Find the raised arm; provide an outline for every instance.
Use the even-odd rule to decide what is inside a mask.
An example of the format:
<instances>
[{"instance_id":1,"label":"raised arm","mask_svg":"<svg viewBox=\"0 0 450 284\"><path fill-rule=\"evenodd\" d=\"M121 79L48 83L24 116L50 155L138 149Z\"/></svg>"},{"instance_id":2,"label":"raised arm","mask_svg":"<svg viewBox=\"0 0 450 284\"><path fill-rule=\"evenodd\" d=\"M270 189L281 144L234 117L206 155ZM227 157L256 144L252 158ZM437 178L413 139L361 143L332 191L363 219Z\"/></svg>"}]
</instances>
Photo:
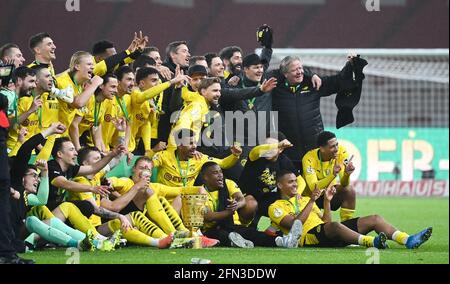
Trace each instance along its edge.
<instances>
[{"instance_id":1,"label":"raised arm","mask_svg":"<svg viewBox=\"0 0 450 284\"><path fill-rule=\"evenodd\" d=\"M232 154L223 159L212 158L212 161L216 163L223 169L228 169L234 166L239 159L241 154L242 154L242 150L241 148L237 146L234 146L230 148ZM208 159L210 159L206 156L205 154L205 158Z\"/></svg>"},{"instance_id":2,"label":"raised arm","mask_svg":"<svg viewBox=\"0 0 450 284\"><path fill-rule=\"evenodd\" d=\"M230 88L226 88L222 89L221 94L220 100L222 104L227 104L232 103L243 100L252 98L263 95L265 93L272 91L276 87L277 83L277 79L272 77L268 80L264 81L261 86L257 87L240 89Z\"/></svg>"}]
</instances>

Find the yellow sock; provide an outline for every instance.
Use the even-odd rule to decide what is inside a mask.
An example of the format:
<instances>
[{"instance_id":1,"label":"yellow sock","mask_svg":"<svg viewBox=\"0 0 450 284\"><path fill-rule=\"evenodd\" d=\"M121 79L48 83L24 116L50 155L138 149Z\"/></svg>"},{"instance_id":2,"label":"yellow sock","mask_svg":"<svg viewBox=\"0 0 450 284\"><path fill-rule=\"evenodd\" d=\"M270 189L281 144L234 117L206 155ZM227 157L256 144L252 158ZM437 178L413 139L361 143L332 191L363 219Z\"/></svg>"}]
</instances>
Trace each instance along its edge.
<instances>
[{"instance_id":1,"label":"yellow sock","mask_svg":"<svg viewBox=\"0 0 450 284\"><path fill-rule=\"evenodd\" d=\"M76 229L84 233L87 233L90 229L94 236L100 235L99 234L95 228L90 222L88 218L82 214L78 207L76 207L73 203L67 202L65 202L58 206L67 220L68 219L75 229Z\"/></svg>"},{"instance_id":2,"label":"yellow sock","mask_svg":"<svg viewBox=\"0 0 450 284\"><path fill-rule=\"evenodd\" d=\"M160 197L159 199L164 209L172 224L173 224L177 231L188 231L188 230L184 225L179 215L178 214L168 201L164 197Z\"/></svg>"},{"instance_id":3,"label":"yellow sock","mask_svg":"<svg viewBox=\"0 0 450 284\"><path fill-rule=\"evenodd\" d=\"M168 236L161 229L147 218L142 212L136 211L131 213L130 214L131 218L135 227L141 232L142 232L151 237L159 239Z\"/></svg>"},{"instance_id":4,"label":"yellow sock","mask_svg":"<svg viewBox=\"0 0 450 284\"><path fill-rule=\"evenodd\" d=\"M111 231L114 231L121 230L123 238L124 237L129 243L145 246L156 246L158 245L158 241L151 237L136 229L130 229L125 232L121 229L121 223L119 219L115 219L108 222L108 226Z\"/></svg>"},{"instance_id":5,"label":"yellow sock","mask_svg":"<svg viewBox=\"0 0 450 284\"><path fill-rule=\"evenodd\" d=\"M36 160L43 160L48 161L51 155L51 152L53 148L57 135L51 135L47 140L44 146L39 153L36 158Z\"/></svg>"},{"instance_id":6,"label":"yellow sock","mask_svg":"<svg viewBox=\"0 0 450 284\"><path fill-rule=\"evenodd\" d=\"M175 232L176 230L174 226L169 218L166 213L161 203L157 194L153 194L146 202L147 216L152 220L168 235Z\"/></svg>"},{"instance_id":7,"label":"yellow sock","mask_svg":"<svg viewBox=\"0 0 450 284\"><path fill-rule=\"evenodd\" d=\"M340 218L341 222L351 219L352 219L353 215L354 215L355 211L354 209L350 209L344 208L341 207L340 212Z\"/></svg>"},{"instance_id":8,"label":"yellow sock","mask_svg":"<svg viewBox=\"0 0 450 284\"><path fill-rule=\"evenodd\" d=\"M392 240L393 240L399 244L404 245L405 245L409 236L407 233L399 231L395 231L392 236Z\"/></svg>"},{"instance_id":9,"label":"yellow sock","mask_svg":"<svg viewBox=\"0 0 450 284\"><path fill-rule=\"evenodd\" d=\"M371 236L364 235L360 235L358 240L358 244L362 246L369 247L373 247L374 245L374 241L375 237Z\"/></svg>"}]
</instances>

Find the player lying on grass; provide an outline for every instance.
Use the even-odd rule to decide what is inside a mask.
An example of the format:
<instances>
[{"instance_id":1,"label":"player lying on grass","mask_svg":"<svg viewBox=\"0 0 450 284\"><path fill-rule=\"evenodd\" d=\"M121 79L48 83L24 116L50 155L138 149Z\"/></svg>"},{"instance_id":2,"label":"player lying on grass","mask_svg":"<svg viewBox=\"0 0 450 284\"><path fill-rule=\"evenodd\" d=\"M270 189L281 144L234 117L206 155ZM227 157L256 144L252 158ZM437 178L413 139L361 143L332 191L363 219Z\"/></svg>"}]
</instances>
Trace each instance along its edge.
<instances>
[{"instance_id":1,"label":"player lying on grass","mask_svg":"<svg viewBox=\"0 0 450 284\"><path fill-rule=\"evenodd\" d=\"M204 234L209 237L219 239L222 246L228 246L246 248L253 248L253 246L294 248L298 246L298 241L302 231L302 225L299 220L295 220L290 228L290 232L283 236L269 235L259 231L254 227L242 226L238 212L246 206L245 198L238 187L236 183L231 180L225 179L222 170L218 164L214 162L207 162L202 166L201 176L204 182L204 187L208 193L207 210L205 216Z\"/></svg>"},{"instance_id":2,"label":"player lying on grass","mask_svg":"<svg viewBox=\"0 0 450 284\"><path fill-rule=\"evenodd\" d=\"M417 248L429 239L433 229L430 227L414 235L410 235L395 228L378 215L374 215L350 219L341 223L332 221L330 204L336 192L335 187L331 185L325 190L314 189L310 197L302 197L297 193L304 188L304 181L298 186L297 178L294 173L287 171L283 171L277 174L277 184L280 194L280 199L274 203L269 207L269 215L272 222L272 226L276 229L286 232L290 229L295 220L301 220L303 224L303 231L299 246L306 246L333 247L341 247L353 244L383 249L387 248L386 240L388 238L410 249ZM323 190L324 191L324 210L323 214L317 206L315 202L321 196ZM378 232L376 237L365 235L372 231Z\"/></svg>"}]
</instances>

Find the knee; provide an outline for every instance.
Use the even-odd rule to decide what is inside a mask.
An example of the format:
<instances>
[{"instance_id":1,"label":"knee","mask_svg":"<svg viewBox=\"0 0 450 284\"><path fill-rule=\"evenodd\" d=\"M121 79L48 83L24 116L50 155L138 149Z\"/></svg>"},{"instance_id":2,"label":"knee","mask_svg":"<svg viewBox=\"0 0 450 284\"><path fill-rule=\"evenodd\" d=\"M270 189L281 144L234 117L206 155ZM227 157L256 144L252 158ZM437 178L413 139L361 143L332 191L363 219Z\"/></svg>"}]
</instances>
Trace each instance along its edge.
<instances>
[{"instance_id":1,"label":"knee","mask_svg":"<svg viewBox=\"0 0 450 284\"><path fill-rule=\"evenodd\" d=\"M29 232L33 232L34 231L33 228L40 220L35 216L30 216L26 218L25 222L25 226Z\"/></svg>"},{"instance_id":2,"label":"knee","mask_svg":"<svg viewBox=\"0 0 450 284\"><path fill-rule=\"evenodd\" d=\"M371 223L376 224L383 222L384 220L380 215L374 214L376 215L371 215L370 217Z\"/></svg>"},{"instance_id":3,"label":"knee","mask_svg":"<svg viewBox=\"0 0 450 284\"><path fill-rule=\"evenodd\" d=\"M329 225L333 231L335 231L339 229L342 224L338 222L331 222Z\"/></svg>"},{"instance_id":4,"label":"knee","mask_svg":"<svg viewBox=\"0 0 450 284\"><path fill-rule=\"evenodd\" d=\"M345 190L344 190L346 198L356 199L356 192L353 186L349 185L346 188L345 186Z\"/></svg>"},{"instance_id":5,"label":"knee","mask_svg":"<svg viewBox=\"0 0 450 284\"><path fill-rule=\"evenodd\" d=\"M254 197L250 195L249 195L245 197L246 204L244 208L246 208L248 210L256 211L258 207L258 203Z\"/></svg>"}]
</instances>

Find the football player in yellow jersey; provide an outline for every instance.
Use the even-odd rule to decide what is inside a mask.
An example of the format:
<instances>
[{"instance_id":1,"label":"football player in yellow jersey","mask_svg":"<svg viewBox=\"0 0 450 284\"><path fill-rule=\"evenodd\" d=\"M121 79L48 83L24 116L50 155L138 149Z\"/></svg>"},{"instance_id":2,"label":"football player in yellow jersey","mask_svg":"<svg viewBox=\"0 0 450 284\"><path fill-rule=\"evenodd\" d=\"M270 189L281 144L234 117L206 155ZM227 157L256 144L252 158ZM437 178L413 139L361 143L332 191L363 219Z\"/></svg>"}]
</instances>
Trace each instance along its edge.
<instances>
[{"instance_id":1,"label":"football player in yellow jersey","mask_svg":"<svg viewBox=\"0 0 450 284\"><path fill-rule=\"evenodd\" d=\"M173 134L174 133L183 128L190 129L195 133L195 141L199 141L201 137L201 131L204 123L207 123L207 114L209 113L211 105L218 105L220 96L221 87L219 78L206 78L201 81L198 90L201 96L193 96L191 102L181 111L178 119L175 124L169 137L168 148L174 148L176 145Z\"/></svg>"},{"instance_id":2,"label":"football player in yellow jersey","mask_svg":"<svg viewBox=\"0 0 450 284\"><path fill-rule=\"evenodd\" d=\"M132 41L128 49L118 54L114 51L109 57L103 58L95 64L94 74L100 76L112 71L120 65L131 63L136 58L140 55L148 43L148 37L142 35L141 31L138 36L136 32ZM52 62L57 58L55 53L56 47L52 39L48 33L42 32L44 33L39 33L31 37L29 41L29 46L35 57L35 61L32 62L29 67L42 64L48 67L54 79L56 75Z\"/></svg>"},{"instance_id":3,"label":"football player in yellow jersey","mask_svg":"<svg viewBox=\"0 0 450 284\"><path fill-rule=\"evenodd\" d=\"M38 107L36 111L26 119L23 125L27 130L27 138L31 137L40 132L44 129L50 127L51 124L58 120L58 112L59 102L57 98L53 96L50 92L53 86L53 80L50 71L46 66L41 65L37 65L32 68L36 73L36 87L33 91L33 96L20 98L19 101L19 113L22 113L31 108L34 102L42 101L42 106ZM42 153L39 153L37 160L41 159L46 160L49 158L51 149L45 153L45 147ZM53 136L49 139L52 141L55 137Z\"/></svg>"},{"instance_id":4,"label":"football player in yellow jersey","mask_svg":"<svg viewBox=\"0 0 450 284\"><path fill-rule=\"evenodd\" d=\"M115 147L119 142L124 144L124 146L128 149L130 137L131 129L130 121L131 122L131 94L135 85L135 77L132 69L128 66L121 66L115 73L118 80L118 91L114 99L105 103L105 112L102 125L102 132L103 140L107 152L111 147ZM122 120L123 118L126 122L125 138L118 136L123 134L121 129L119 132L114 123L115 120Z\"/></svg>"},{"instance_id":5,"label":"football player in yellow jersey","mask_svg":"<svg viewBox=\"0 0 450 284\"><path fill-rule=\"evenodd\" d=\"M38 65L43 64L47 66L53 78L55 78L56 74L52 63L56 58L56 52L55 54L56 47L52 39L48 33L43 32L32 36L29 41L29 46L34 55L35 59L30 65L32 65L28 67L33 67L34 65Z\"/></svg>"},{"instance_id":6,"label":"football player in yellow jersey","mask_svg":"<svg viewBox=\"0 0 450 284\"><path fill-rule=\"evenodd\" d=\"M135 90L131 95L132 111L130 145L128 150L132 151L136 148L139 138L143 139L144 148L147 156L152 157L155 152L151 148L151 132L150 115L156 111L154 102L149 101L159 95L173 85L176 85L188 80L188 77L183 75L182 73L178 73L176 77L164 83L160 84L160 81L158 72L155 68L149 67L145 67L138 70L136 76L136 82L140 90Z\"/></svg>"},{"instance_id":7,"label":"football player in yellow jersey","mask_svg":"<svg viewBox=\"0 0 450 284\"><path fill-rule=\"evenodd\" d=\"M113 74L109 73L103 77L103 83L95 92L95 96L91 97L86 107L86 111L76 114L71 126L71 130L78 129L79 136L81 136L87 131L89 131L87 138L88 145L92 146L93 143L101 152L105 153L106 151L102 135L102 127L105 111L105 106L103 103L107 100L112 101L118 93L118 82L117 77Z\"/></svg>"},{"instance_id":8,"label":"football player in yellow jersey","mask_svg":"<svg viewBox=\"0 0 450 284\"><path fill-rule=\"evenodd\" d=\"M24 219L27 219L25 223L27 229L31 232L37 233L46 239L59 244L74 246L80 244L76 240L81 241L87 237L79 231L67 227L63 222L70 220L71 224L82 231L86 233L90 230L94 238L98 240L107 239L98 233L88 220L73 203L64 202L57 206L54 212L62 212L62 214L52 213L47 206L49 206L50 193L49 188L50 186L47 163L45 160L37 160L36 167L28 164L32 151L39 145L44 143L46 138L56 134L60 134L65 131L65 127L60 123L52 123L50 127L35 135L22 145L14 159L11 166L11 176L13 183L13 187L21 192L19 196L19 203L23 202L23 206L19 206L15 207L17 220L12 221L15 224L22 224ZM35 243L36 239L34 235L27 239L31 243ZM38 167L41 171L41 180L37 172ZM24 215L27 214L28 218Z\"/></svg>"},{"instance_id":9,"label":"football player in yellow jersey","mask_svg":"<svg viewBox=\"0 0 450 284\"><path fill-rule=\"evenodd\" d=\"M37 97L41 96L42 98L43 104L38 113L39 117L39 125L41 129L49 127L52 123L58 121L59 107L59 101L57 97L50 93L53 85L53 79L49 69L42 65L38 65L32 68L36 71L37 86L33 94Z\"/></svg>"},{"instance_id":10,"label":"football player in yellow jersey","mask_svg":"<svg viewBox=\"0 0 450 284\"><path fill-rule=\"evenodd\" d=\"M102 198L99 194L70 192L69 200L88 200L94 207L94 212L90 219L91 223L95 226L100 233L107 236L111 235L115 231L120 229L127 240L135 244L150 246L155 246L161 248L166 248L172 243L173 235L164 234L158 227L149 220L139 211L124 214L116 213L123 210L139 193L147 189L149 180L142 179L135 184L132 182L132 186L120 197L111 202L108 198ZM93 165L101 159L100 151L96 148L90 147L81 149L78 158L80 165ZM103 171L95 175L81 176L75 177L74 182L92 186L99 186L106 171ZM102 219L110 219L112 221L102 224ZM114 188L115 184L110 184Z\"/></svg>"},{"instance_id":11,"label":"football player in yellow jersey","mask_svg":"<svg viewBox=\"0 0 450 284\"><path fill-rule=\"evenodd\" d=\"M17 141L19 128L31 116L36 113L39 107L42 106L42 100L39 98L32 98L32 92L36 87L36 78L35 71L25 66L21 66L14 71L13 80L15 87L15 91L11 93L11 97L7 96L9 105L8 110L8 116L11 126L8 133L7 145L9 153L14 148ZM21 97L30 97L31 99L22 100L21 108L19 113L19 102ZM31 105L29 104L29 100L31 100Z\"/></svg>"},{"instance_id":12,"label":"football player in yellow jersey","mask_svg":"<svg viewBox=\"0 0 450 284\"><path fill-rule=\"evenodd\" d=\"M94 74L99 76L103 76L108 73L115 71L119 68L125 64L129 64L131 63L142 54L143 49L145 48L149 41L148 36L143 36L142 32L141 30L139 34L135 32L134 37L129 47L124 51L120 53L116 53L115 48L108 48L110 45L103 42L99 42L100 46L94 46L93 50L96 54L95 63ZM100 53L102 53L100 57Z\"/></svg>"},{"instance_id":13,"label":"football player in yellow jersey","mask_svg":"<svg viewBox=\"0 0 450 284\"><path fill-rule=\"evenodd\" d=\"M72 103L60 103L59 121L67 127L70 127L75 116L79 112L84 108L95 91L103 82L102 78L98 76L93 76L94 62L92 55L87 52L79 51L72 55L70 63L70 70L61 74L56 80L59 88L64 89L70 86L74 89L75 93L74 99ZM78 133L78 129L71 129L70 134L72 139L75 144L76 149L80 148L78 141L79 137Z\"/></svg>"},{"instance_id":14,"label":"football player in yellow jersey","mask_svg":"<svg viewBox=\"0 0 450 284\"><path fill-rule=\"evenodd\" d=\"M277 175L277 185L280 192L280 199L274 203L269 207L269 214L273 227L284 232L290 229L295 220L300 220L303 224L303 231L299 246L339 247L356 244L368 247L375 247L381 249L387 248L386 241L388 238L410 249L417 248L429 239L433 229L430 227L414 235L410 235L397 229L387 222L380 215L373 215L351 219L341 222L333 222L331 212L331 201L336 193L336 186L330 185L325 189L321 190L316 186L310 197L301 196L299 193L304 186L297 183L298 179L293 172L283 171ZM324 209L323 214L316 204L316 201L322 193L324 196ZM374 230L379 235L375 237L366 235Z\"/></svg>"},{"instance_id":15,"label":"football player in yellow jersey","mask_svg":"<svg viewBox=\"0 0 450 284\"><path fill-rule=\"evenodd\" d=\"M301 222L297 220L292 227L291 232L285 236L270 235L259 231L254 227L250 227L242 226L239 217L239 211L246 206L245 198L236 183L231 180L224 179L223 172L219 165L213 162L207 162L202 166L201 176L204 183L204 187L208 194L207 211L205 218L204 232L206 236L220 240L221 245L226 246L233 246L243 248L253 248L254 245L268 247L280 247L293 248L297 247L302 230Z\"/></svg>"},{"instance_id":16,"label":"football player in yellow jersey","mask_svg":"<svg viewBox=\"0 0 450 284\"><path fill-rule=\"evenodd\" d=\"M172 186L181 186L185 187L189 186L193 186L203 164L209 161L213 161L220 165L224 169L231 168L238 161L242 151L239 146L234 146L231 148L232 154L224 159L213 158L200 153L196 150L197 144L194 131L191 129L180 129L174 133L177 146L175 149L170 149L157 153L153 158L153 165L158 168L158 176L157 181L165 185Z\"/></svg>"},{"instance_id":17,"label":"football player in yellow jersey","mask_svg":"<svg viewBox=\"0 0 450 284\"><path fill-rule=\"evenodd\" d=\"M146 215L158 225L165 234L173 234L177 238L182 238L174 241L183 243L183 238L190 234L184 225L178 213L169 201L176 200L181 205L181 201L180 196L182 192L188 194L206 194L202 187L179 187L168 186L157 183L150 183L144 191L138 193L130 204L120 212L127 214L134 211L144 211ZM137 159L133 169L133 173L132 180L128 181L132 183L137 183L144 177L150 178L152 173L153 165L152 160L145 156ZM202 247L211 247L217 245L218 241L204 236L200 237ZM192 239L184 240L189 243ZM130 188L130 185L124 187Z\"/></svg>"},{"instance_id":18,"label":"football player in yellow jersey","mask_svg":"<svg viewBox=\"0 0 450 284\"><path fill-rule=\"evenodd\" d=\"M355 211L356 195L355 191L350 184L350 175L354 172L355 168L345 148L339 144L335 134L324 130L317 138L318 148L309 151L302 159L303 169L303 176L307 185L304 193L307 197L316 186L320 188L326 188L330 185L337 185L337 191L330 208L334 211L340 208L340 215L341 221L351 219ZM323 202L324 196L321 196L317 201L318 208L323 208ZM337 178L339 178L339 185L338 183Z\"/></svg>"},{"instance_id":19,"label":"football player in yellow jersey","mask_svg":"<svg viewBox=\"0 0 450 284\"><path fill-rule=\"evenodd\" d=\"M112 201L106 198L94 197L89 194L77 195L79 194L72 195L73 198L79 199L90 200L97 207L101 207L113 212L117 212L125 216L132 223L134 228L130 230L122 230L123 236L129 241L136 244L164 248L171 244L171 247L188 246L192 245L193 240L182 238L188 233L181 220L177 214L164 197L165 196L176 196L180 194L182 188L173 188L157 184L149 184L150 173L144 177L143 173L147 171L151 166L151 160L145 156L137 160L133 170L133 175L132 179L126 178L116 178L114 177L107 179L112 189L120 193L117 198ZM88 148L81 153L84 157L83 165L88 165L94 163L100 159L100 152L94 148ZM107 235L113 231L121 229L121 221L117 219L109 222L98 227L98 231ZM76 181L95 186L100 184L99 175L87 177L78 177ZM149 220L145 214L151 218L155 223ZM174 237L177 238L172 242Z\"/></svg>"}]
</instances>

